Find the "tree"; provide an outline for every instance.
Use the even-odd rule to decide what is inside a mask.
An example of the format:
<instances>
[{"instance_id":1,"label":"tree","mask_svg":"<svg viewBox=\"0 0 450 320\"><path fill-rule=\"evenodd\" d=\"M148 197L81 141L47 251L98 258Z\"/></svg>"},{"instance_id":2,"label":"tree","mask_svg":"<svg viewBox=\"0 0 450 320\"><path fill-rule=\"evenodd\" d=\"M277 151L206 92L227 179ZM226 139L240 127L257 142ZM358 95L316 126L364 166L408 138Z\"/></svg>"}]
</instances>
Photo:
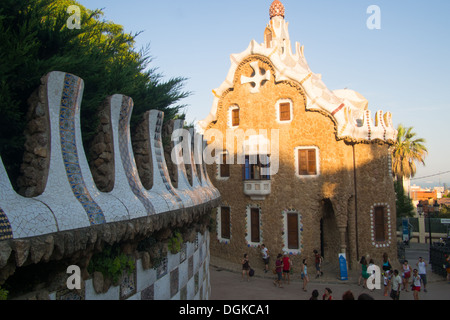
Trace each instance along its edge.
<instances>
[{"instance_id":1,"label":"tree","mask_svg":"<svg viewBox=\"0 0 450 320\"><path fill-rule=\"evenodd\" d=\"M414 215L414 207L411 198L406 194L401 180L396 180L398 181L394 181L394 186L396 194L396 209L397 217L413 217Z\"/></svg>"},{"instance_id":2,"label":"tree","mask_svg":"<svg viewBox=\"0 0 450 320\"><path fill-rule=\"evenodd\" d=\"M413 132L413 127L409 127L407 128L400 124L398 127L398 134L396 142L393 149L392 160L392 172L396 180L402 182L404 178L412 178L416 173L416 161L426 165L424 160L428 152L425 146L425 140L421 138L416 138L416 133Z\"/></svg>"},{"instance_id":3,"label":"tree","mask_svg":"<svg viewBox=\"0 0 450 320\"><path fill-rule=\"evenodd\" d=\"M112 22L101 21L102 14L101 10L89 10L72 0L1 0L0 5L0 152L13 185L18 175L23 156L25 117L28 107L27 100L40 84L40 78L51 71L59 70L77 75L86 82L81 110L81 124L84 147L88 147L98 123L97 112L103 100L110 95L118 93L132 97L135 105L131 121L132 131L144 113L150 109L157 109L165 112L165 120L174 118L185 105L176 104L191 93L182 91L186 78L179 77L163 81L163 75L157 72L157 68L149 68L152 59L149 53L149 46L136 52L135 39L140 34L125 34L123 27ZM66 11L69 5L77 5L81 10L81 29L68 29L67 22L71 14Z\"/></svg>"}]
</instances>

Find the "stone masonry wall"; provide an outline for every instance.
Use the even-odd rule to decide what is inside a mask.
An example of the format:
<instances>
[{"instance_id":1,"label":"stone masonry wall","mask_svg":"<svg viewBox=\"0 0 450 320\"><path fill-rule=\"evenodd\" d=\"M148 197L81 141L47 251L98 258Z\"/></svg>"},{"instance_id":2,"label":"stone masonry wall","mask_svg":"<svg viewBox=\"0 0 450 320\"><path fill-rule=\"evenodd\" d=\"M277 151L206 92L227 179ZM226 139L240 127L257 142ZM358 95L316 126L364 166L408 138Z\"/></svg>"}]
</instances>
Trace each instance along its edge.
<instances>
[{"instance_id":1,"label":"stone masonry wall","mask_svg":"<svg viewBox=\"0 0 450 320\"><path fill-rule=\"evenodd\" d=\"M335 125L330 117L319 112L305 111L305 96L299 84L285 81L277 82L274 78L264 83L257 94L249 94L250 84L240 85L241 76L249 77L255 72L250 65L250 61L258 61L260 70L274 74L270 61L266 57L250 56L242 62L236 72L233 90L229 90L223 94L218 104L217 121L212 123L209 128L219 129L224 135L229 126L229 106L236 106L240 107L240 123L238 129L246 130L253 129L258 134L259 129L268 129L268 139L271 139L270 129L279 129L279 171L271 180L271 193L262 201L251 200L243 191L243 166L234 164L230 168L230 179L218 179L218 165L209 166L208 171L213 183L222 193L222 205L231 207L231 241L221 241L217 234L212 233L211 254L239 263L244 253L248 253L255 267L262 266L259 246L249 246L246 240L249 230L247 224L247 207L260 207L261 227L261 241L271 250L272 266L278 253L282 253L284 233L283 212L292 211L300 214L303 227L300 233L301 241L301 254L293 255L294 267L298 272L303 258L309 258L309 264L313 265L313 249L320 250L320 222L323 218L323 231L325 260L336 265L338 261L337 256L343 244L346 246L351 260L357 261L355 216L354 203L355 190L354 181L353 148L351 143L336 139ZM356 143L357 157L358 230L359 242L359 255L363 254L372 255L378 258L384 251L388 251L391 257L395 257L396 247L394 242L387 248L377 248L364 239L364 235L370 235L370 207L377 202L388 202L393 216L395 211L394 195L392 191L392 182L387 169L388 147L384 144L364 144ZM296 177L295 147L313 146L318 148L320 172L318 177ZM293 120L288 123L281 123L276 120L276 103L281 99L291 100L293 105ZM220 230L218 225L216 231ZM341 234L345 235L343 240Z\"/></svg>"}]
</instances>

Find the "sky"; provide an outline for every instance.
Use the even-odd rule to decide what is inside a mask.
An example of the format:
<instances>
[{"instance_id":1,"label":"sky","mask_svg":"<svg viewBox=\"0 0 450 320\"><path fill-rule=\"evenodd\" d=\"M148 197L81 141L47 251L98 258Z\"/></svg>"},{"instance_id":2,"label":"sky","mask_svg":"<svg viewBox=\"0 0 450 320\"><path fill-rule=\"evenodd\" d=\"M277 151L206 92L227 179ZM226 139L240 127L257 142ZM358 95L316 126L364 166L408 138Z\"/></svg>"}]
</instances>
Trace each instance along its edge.
<instances>
[{"instance_id":1,"label":"sky","mask_svg":"<svg viewBox=\"0 0 450 320\"><path fill-rule=\"evenodd\" d=\"M419 164L415 178L411 183L426 187L450 185L450 0L324 0L281 0L286 10L285 18L289 23L289 31L292 44L298 42L305 47L305 55L312 72L322 74L322 79L330 90L348 88L357 91L367 99L373 118L377 109L392 113L395 128L399 123L407 127L413 127L418 137L425 139L429 153L425 160L426 166ZM244 51L253 39L262 44L264 30L269 21L269 10L272 0L170 0L164 1L142 0L77 0L88 9L101 9L104 13L103 19L112 21L123 26L126 32L132 33L141 32L137 38L136 48L140 49L149 45L153 60L150 66L164 75L165 80L176 77L187 77L184 90L192 92L191 96L183 100L188 123L203 120L209 114L213 101L212 91L220 86L226 77L230 66L230 55ZM372 4L379 7L379 20L373 20L375 12L367 10ZM368 28L368 22L379 22L379 29Z\"/></svg>"}]
</instances>

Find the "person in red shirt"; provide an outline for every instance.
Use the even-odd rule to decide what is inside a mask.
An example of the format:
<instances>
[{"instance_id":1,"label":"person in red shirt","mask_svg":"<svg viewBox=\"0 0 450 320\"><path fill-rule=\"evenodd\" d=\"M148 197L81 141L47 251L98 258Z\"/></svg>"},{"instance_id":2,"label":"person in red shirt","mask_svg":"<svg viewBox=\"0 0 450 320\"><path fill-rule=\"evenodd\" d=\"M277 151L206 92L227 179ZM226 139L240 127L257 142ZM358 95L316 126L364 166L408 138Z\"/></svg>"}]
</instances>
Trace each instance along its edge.
<instances>
[{"instance_id":1,"label":"person in red shirt","mask_svg":"<svg viewBox=\"0 0 450 320\"><path fill-rule=\"evenodd\" d=\"M286 281L286 276L288 280L288 284L290 284L290 272L292 268L292 262L289 255L285 251L283 259L283 278L284 284Z\"/></svg>"},{"instance_id":2,"label":"person in red shirt","mask_svg":"<svg viewBox=\"0 0 450 320\"><path fill-rule=\"evenodd\" d=\"M332 292L330 288L325 288L325 290L324 294L322 298L322 300L327 300L331 301L332 299Z\"/></svg>"}]
</instances>

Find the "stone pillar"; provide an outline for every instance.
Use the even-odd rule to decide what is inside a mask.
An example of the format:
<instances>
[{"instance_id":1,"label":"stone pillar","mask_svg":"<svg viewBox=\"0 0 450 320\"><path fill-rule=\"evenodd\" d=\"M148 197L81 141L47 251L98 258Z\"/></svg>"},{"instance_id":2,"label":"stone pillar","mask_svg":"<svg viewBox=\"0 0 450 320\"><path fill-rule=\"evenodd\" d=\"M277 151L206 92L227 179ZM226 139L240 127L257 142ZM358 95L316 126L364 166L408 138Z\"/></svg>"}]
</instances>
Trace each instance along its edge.
<instances>
[{"instance_id":1,"label":"stone pillar","mask_svg":"<svg viewBox=\"0 0 450 320\"><path fill-rule=\"evenodd\" d=\"M426 240L425 231L425 218L422 214L422 216L419 216L418 220L419 224L419 243L426 243L425 238Z\"/></svg>"},{"instance_id":2,"label":"stone pillar","mask_svg":"<svg viewBox=\"0 0 450 320\"><path fill-rule=\"evenodd\" d=\"M346 232L347 228L343 226L339 226L338 229L339 229L340 237L340 253L346 253L347 246L346 241Z\"/></svg>"}]
</instances>

